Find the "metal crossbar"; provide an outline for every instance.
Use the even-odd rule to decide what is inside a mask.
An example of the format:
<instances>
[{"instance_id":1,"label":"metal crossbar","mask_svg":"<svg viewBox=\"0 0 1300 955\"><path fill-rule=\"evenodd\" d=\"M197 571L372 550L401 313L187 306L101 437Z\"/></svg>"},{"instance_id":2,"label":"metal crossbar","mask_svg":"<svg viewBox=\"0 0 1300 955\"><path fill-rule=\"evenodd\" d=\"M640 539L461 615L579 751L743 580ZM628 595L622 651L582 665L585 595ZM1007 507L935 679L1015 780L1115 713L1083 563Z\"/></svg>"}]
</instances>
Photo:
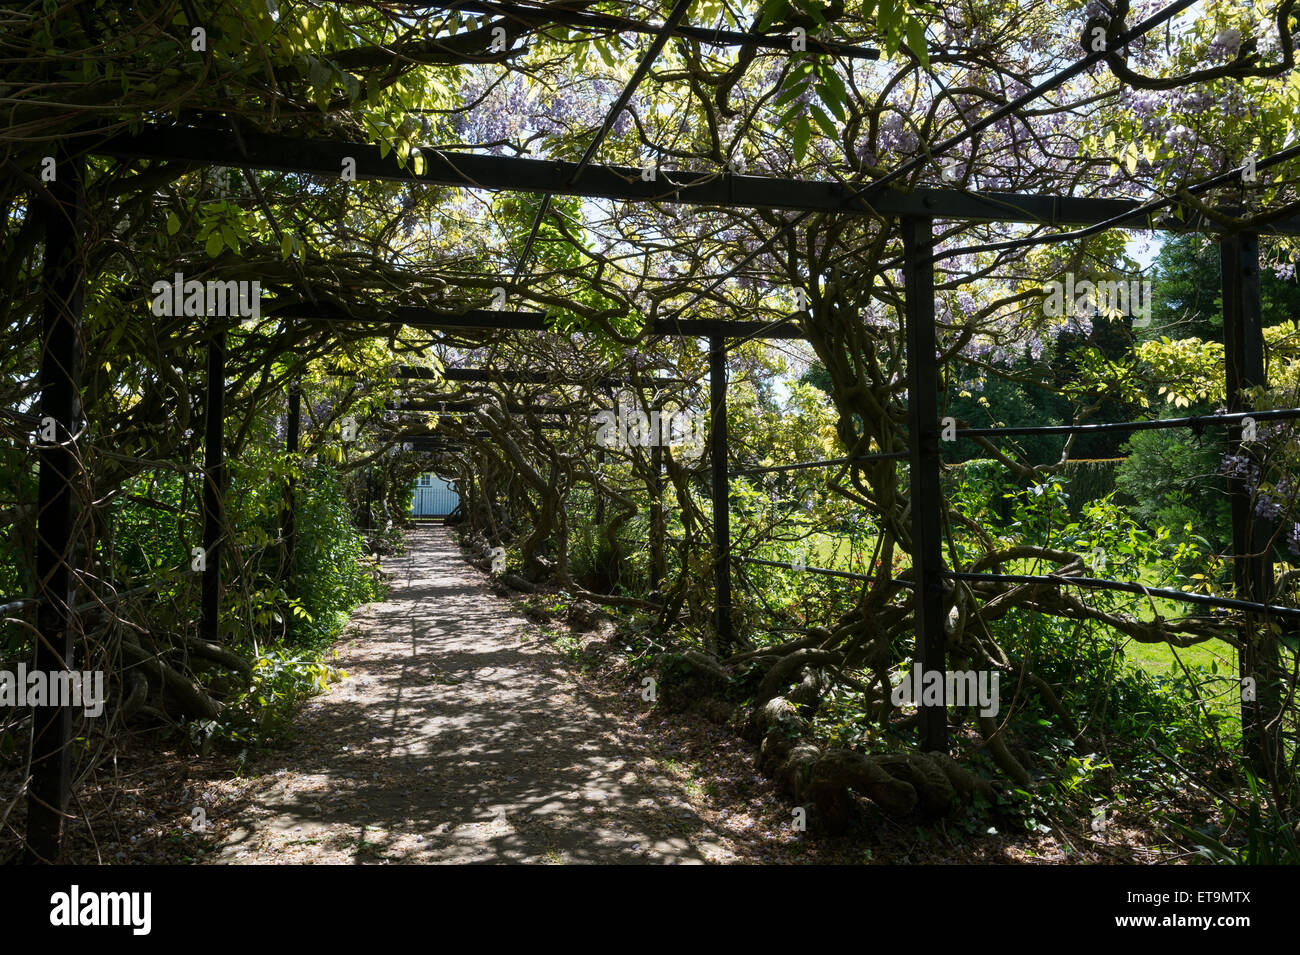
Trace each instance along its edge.
<instances>
[{"instance_id":1,"label":"metal crossbar","mask_svg":"<svg viewBox=\"0 0 1300 955\"><path fill-rule=\"evenodd\" d=\"M820 567L807 566L799 568L796 572L808 572L821 575L853 580L874 582L879 581L890 582L909 589L915 589L915 582L907 579L869 575ZM796 570L790 564L756 558L732 555L732 559L739 562L757 564L794 571Z\"/></svg>"},{"instance_id":2,"label":"metal crossbar","mask_svg":"<svg viewBox=\"0 0 1300 955\"><path fill-rule=\"evenodd\" d=\"M1059 233L1004 240L959 247L944 251L938 258L948 258L1028 247L1036 245L1077 240L1101 233L1119 225L1119 221L1107 220L1067 233ZM1248 169L1247 165L1243 164L1220 174L1186 187L1186 194L1198 195L1213 188L1241 182L1243 173ZM1300 156L1300 143L1253 162L1253 168L1256 173ZM1176 206L1178 202L1177 195L1146 200L1139 209L1150 216L1158 211ZM1267 231L1268 225L1263 225L1260 231Z\"/></svg>"},{"instance_id":3,"label":"metal crossbar","mask_svg":"<svg viewBox=\"0 0 1300 955\"><path fill-rule=\"evenodd\" d=\"M447 368L440 372L433 369L405 365L398 368L395 377L416 380L439 380L468 383L516 383L561 385L566 386L585 383L581 377L569 372L548 372L525 370L497 369L465 369ZM602 376L592 380L597 386L632 386L639 383L630 378ZM682 384L686 379L671 377L655 377L641 380L640 384L647 386Z\"/></svg>"},{"instance_id":4,"label":"metal crossbar","mask_svg":"<svg viewBox=\"0 0 1300 955\"><path fill-rule=\"evenodd\" d=\"M954 433L958 437L988 437L1022 435L1082 434L1110 432L1125 432L1187 427L1199 428L1207 424L1234 425L1249 419L1257 421L1268 420L1288 420L1300 418L1300 408L1229 413L1127 422L1108 422L1088 424L1031 426L1020 426L997 428L957 428Z\"/></svg>"},{"instance_id":5,"label":"metal crossbar","mask_svg":"<svg viewBox=\"0 0 1300 955\"><path fill-rule=\"evenodd\" d=\"M459 312L411 306L390 306L382 310L306 303L292 303L275 308L271 312L279 317L362 324L405 325L413 328L542 331L550 330L551 319L546 313L533 311L501 312L483 309L470 309ZM773 323L722 319L699 319L681 320L655 319L647 329L650 334L667 337L746 337L776 339L798 339L806 337L797 322L787 320Z\"/></svg>"},{"instance_id":6,"label":"metal crossbar","mask_svg":"<svg viewBox=\"0 0 1300 955\"><path fill-rule=\"evenodd\" d=\"M401 164L394 154L383 155L376 145L245 132L243 153L214 129L144 124L138 132L110 133L90 147L94 153L116 157L227 165L339 177L346 159L355 160L357 179L426 183L454 187L555 194L628 201L837 213L883 217L920 216L968 221L1058 225L1088 225L1105 221L1113 226L1174 231L1174 226L1152 221L1140 203L1132 200L919 188L909 191L886 188L866 202L843 183L684 170L660 170L654 181L643 181L640 168L592 164L573 179L577 163L418 148L426 163L422 173ZM1221 228L1189 208L1177 231L1193 228ZM1270 232L1300 235L1300 217L1294 216L1270 225Z\"/></svg>"},{"instance_id":7,"label":"metal crossbar","mask_svg":"<svg viewBox=\"0 0 1300 955\"><path fill-rule=\"evenodd\" d=\"M733 476L740 476L752 474L780 472L857 463L885 460L894 460L908 457L910 452L906 451L870 454L856 457L848 457L802 462L792 464L735 469L728 472Z\"/></svg>"},{"instance_id":8,"label":"metal crossbar","mask_svg":"<svg viewBox=\"0 0 1300 955\"><path fill-rule=\"evenodd\" d=\"M971 582L997 582L1023 584L1050 584L1058 587L1077 586L1089 589L1118 591L1206 606L1258 612L1300 620L1300 608L1288 607L1257 602L1190 593L1164 588L1151 587L1135 583L1093 578L1058 575L1029 575L974 573L950 571L943 571L942 576L949 579Z\"/></svg>"},{"instance_id":9,"label":"metal crossbar","mask_svg":"<svg viewBox=\"0 0 1300 955\"><path fill-rule=\"evenodd\" d=\"M553 3L532 5L488 0L445 0L445 2L430 2L426 5L487 14L496 14L522 22L540 25L555 24L585 29L630 32L653 35L664 29L662 25L646 23L615 15L570 10ZM745 32L678 24L668 30L669 35L698 41L711 46L748 46L785 51L791 51L794 37L790 35ZM810 33L806 38L807 50L846 58L876 60L880 55L878 50L819 38Z\"/></svg>"}]
</instances>

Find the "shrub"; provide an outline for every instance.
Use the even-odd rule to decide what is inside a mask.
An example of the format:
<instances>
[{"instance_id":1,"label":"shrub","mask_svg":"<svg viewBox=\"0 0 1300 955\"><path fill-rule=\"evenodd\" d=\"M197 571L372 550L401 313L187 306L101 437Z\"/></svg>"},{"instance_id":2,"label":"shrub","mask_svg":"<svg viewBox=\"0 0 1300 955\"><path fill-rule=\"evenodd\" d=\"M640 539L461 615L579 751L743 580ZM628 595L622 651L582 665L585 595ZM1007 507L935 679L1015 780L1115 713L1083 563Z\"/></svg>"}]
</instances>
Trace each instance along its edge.
<instances>
[{"instance_id":1,"label":"shrub","mask_svg":"<svg viewBox=\"0 0 1300 955\"><path fill-rule=\"evenodd\" d=\"M319 647L341 633L351 609L380 595L375 564L367 551L363 537L352 524L349 505L334 467L317 464L298 485L296 520L298 536L294 552L295 608L290 629L290 643Z\"/></svg>"}]
</instances>

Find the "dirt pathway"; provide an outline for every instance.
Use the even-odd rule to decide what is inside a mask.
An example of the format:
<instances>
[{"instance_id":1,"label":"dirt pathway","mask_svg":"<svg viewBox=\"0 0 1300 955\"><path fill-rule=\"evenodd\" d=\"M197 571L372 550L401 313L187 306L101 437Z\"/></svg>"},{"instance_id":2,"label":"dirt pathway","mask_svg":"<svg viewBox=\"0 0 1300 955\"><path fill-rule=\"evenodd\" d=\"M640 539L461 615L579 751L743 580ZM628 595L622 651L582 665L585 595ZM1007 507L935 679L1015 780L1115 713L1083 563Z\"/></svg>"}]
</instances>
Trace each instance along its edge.
<instances>
[{"instance_id":1,"label":"dirt pathway","mask_svg":"<svg viewBox=\"0 0 1300 955\"><path fill-rule=\"evenodd\" d=\"M328 694L307 703L297 721L297 741L290 750L267 754L252 766L254 776L238 783L237 817L222 821L220 848L207 859L217 863L542 862L681 863L734 860L729 840L713 838L688 802L680 781L657 764L623 718L575 683L562 659L510 602L492 594L485 575L464 563L447 529L432 527L411 531L407 555L385 562L393 584L387 600L358 612L335 663L350 674Z\"/></svg>"}]
</instances>

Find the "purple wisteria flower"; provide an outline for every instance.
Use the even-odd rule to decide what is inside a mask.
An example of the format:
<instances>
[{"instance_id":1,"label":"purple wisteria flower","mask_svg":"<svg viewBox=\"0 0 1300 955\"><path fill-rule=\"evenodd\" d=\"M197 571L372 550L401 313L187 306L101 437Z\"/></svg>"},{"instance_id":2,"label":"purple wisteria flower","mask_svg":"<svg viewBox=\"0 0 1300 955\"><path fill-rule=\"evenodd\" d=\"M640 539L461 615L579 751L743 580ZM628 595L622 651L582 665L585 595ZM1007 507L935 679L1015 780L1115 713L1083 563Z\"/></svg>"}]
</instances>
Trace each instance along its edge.
<instances>
[{"instance_id":1,"label":"purple wisteria flower","mask_svg":"<svg viewBox=\"0 0 1300 955\"><path fill-rule=\"evenodd\" d=\"M1240 32L1234 28L1226 28L1218 33L1213 39L1209 48L1210 54L1217 59L1226 59L1236 56L1241 46L1242 38Z\"/></svg>"},{"instance_id":2,"label":"purple wisteria flower","mask_svg":"<svg viewBox=\"0 0 1300 955\"><path fill-rule=\"evenodd\" d=\"M1176 152L1182 149L1190 149L1195 143L1196 137L1192 130L1183 124L1178 124L1167 131L1164 140L1166 146Z\"/></svg>"},{"instance_id":3,"label":"purple wisteria flower","mask_svg":"<svg viewBox=\"0 0 1300 955\"><path fill-rule=\"evenodd\" d=\"M1261 491L1257 497L1255 509L1256 515L1267 520L1276 519L1282 512L1282 504L1266 491Z\"/></svg>"},{"instance_id":4,"label":"purple wisteria flower","mask_svg":"<svg viewBox=\"0 0 1300 955\"><path fill-rule=\"evenodd\" d=\"M1090 317L1080 314L1076 314L1069 317L1063 324L1058 327L1058 335L1062 333L1071 333L1085 337L1091 334L1093 330L1093 323Z\"/></svg>"},{"instance_id":5,"label":"purple wisteria flower","mask_svg":"<svg viewBox=\"0 0 1300 955\"><path fill-rule=\"evenodd\" d=\"M1245 455L1225 455L1219 471L1228 478L1244 480L1248 490L1253 491L1258 487L1259 473L1257 465Z\"/></svg>"},{"instance_id":6,"label":"purple wisteria flower","mask_svg":"<svg viewBox=\"0 0 1300 955\"><path fill-rule=\"evenodd\" d=\"M879 129L879 145L882 152L914 153L918 142L915 132L906 125L903 116L896 112L890 112L882 120Z\"/></svg>"}]
</instances>

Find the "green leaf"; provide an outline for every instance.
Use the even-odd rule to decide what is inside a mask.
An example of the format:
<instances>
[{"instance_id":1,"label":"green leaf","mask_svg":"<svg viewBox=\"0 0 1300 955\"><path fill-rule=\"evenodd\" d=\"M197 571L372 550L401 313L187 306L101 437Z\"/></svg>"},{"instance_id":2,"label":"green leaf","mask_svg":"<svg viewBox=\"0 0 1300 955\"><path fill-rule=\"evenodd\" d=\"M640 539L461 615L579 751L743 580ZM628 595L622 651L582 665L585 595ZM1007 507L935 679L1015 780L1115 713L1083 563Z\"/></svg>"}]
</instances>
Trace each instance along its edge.
<instances>
[{"instance_id":1,"label":"green leaf","mask_svg":"<svg viewBox=\"0 0 1300 955\"><path fill-rule=\"evenodd\" d=\"M761 33L767 30L776 20L780 16L788 11L789 7L788 0L764 0L762 11L757 31Z\"/></svg>"},{"instance_id":2,"label":"green leaf","mask_svg":"<svg viewBox=\"0 0 1300 955\"><path fill-rule=\"evenodd\" d=\"M820 79L831 92L835 100L841 104L847 102L848 97L846 88L843 81L830 63L824 63L819 70Z\"/></svg>"},{"instance_id":3,"label":"green leaf","mask_svg":"<svg viewBox=\"0 0 1300 955\"><path fill-rule=\"evenodd\" d=\"M358 77L351 73L346 71L339 71L339 78L343 85L350 100L354 102L360 97L361 87L360 81Z\"/></svg>"},{"instance_id":4,"label":"green leaf","mask_svg":"<svg viewBox=\"0 0 1300 955\"><path fill-rule=\"evenodd\" d=\"M220 232L214 230L209 236L206 243L206 252L210 257L215 258L221 254L224 246Z\"/></svg>"},{"instance_id":5,"label":"green leaf","mask_svg":"<svg viewBox=\"0 0 1300 955\"><path fill-rule=\"evenodd\" d=\"M1137 167L1139 155L1138 150L1135 144L1130 143L1125 151L1125 166L1129 173L1133 174Z\"/></svg>"},{"instance_id":6,"label":"green leaf","mask_svg":"<svg viewBox=\"0 0 1300 955\"><path fill-rule=\"evenodd\" d=\"M925 34L924 24L918 19L909 18L906 24L905 33L907 44L918 59L923 68L928 68L928 51Z\"/></svg>"},{"instance_id":7,"label":"green leaf","mask_svg":"<svg viewBox=\"0 0 1300 955\"><path fill-rule=\"evenodd\" d=\"M327 65L315 56L308 56L308 78L311 85L317 88L325 88L327 92L331 89L333 77L331 71Z\"/></svg>"},{"instance_id":8,"label":"green leaf","mask_svg":"<svg viewBox=\"0 0 1300 955\"><path fill-rule=\"evenodd\" d=\"M829 138L836 139L838 136L838 132L834 123L826 113L818 105L814 104L809 107L813 117L816 121L818 125Z\"/></svg>"},{"instance_id":9,"label":"green leaf","mask_svg":"<svg viewBox=\"0 0 1300 955\"><path fill-rule=\"evenodd\" d=\"M893 53L897 48L897 31L898 15L893 0L879 0L879 11L876 17L878 28L886 36L886 53Z\"/></svg>"},{"instance_id":10,"label":"green leaf","mask_svg":"<svg viewBox=\"0 0 1300 955\"><path fill-rule=\"evenodd\" d=\"M177 234L181 228L181 223L178 216L173 212L169 214L167 221L167 229L168 235L173 236Z\"/></svg>"},{"instance_id":11,"label":"green leaf","mask_svg":"<svg viewBox=\"0 0 1300 955\"><path fill-rule=\"evenodd\" d=\"M787 84L784 88L773 101L773 107L780 107L793 100L806 88L806 84L802 82L796 81L790 82L787 77Z\"/></svg>"},{"instance_id":12,"label":"green leaf","mask_svg":"<svg viewBox=\"0 0 1300 955\"><path fill-rule=\"evenodd\" d=\"M811 128L808 116L806 113L799 116L794 132L792 146L796 161L802 160L806 152L811 133Z\"/></svg>"},{"instance_id":13,"label":"green leaf","mask_svg":"<svg viewBox=\"0 0 1300 955\"><path fill-rule=\"evenodd\" d=\"M847 117L842 104L830 89L824 84L819 84L814 88L820 99L826 106L841 122L845 122Z\"/></svg>"}]
</instances>

